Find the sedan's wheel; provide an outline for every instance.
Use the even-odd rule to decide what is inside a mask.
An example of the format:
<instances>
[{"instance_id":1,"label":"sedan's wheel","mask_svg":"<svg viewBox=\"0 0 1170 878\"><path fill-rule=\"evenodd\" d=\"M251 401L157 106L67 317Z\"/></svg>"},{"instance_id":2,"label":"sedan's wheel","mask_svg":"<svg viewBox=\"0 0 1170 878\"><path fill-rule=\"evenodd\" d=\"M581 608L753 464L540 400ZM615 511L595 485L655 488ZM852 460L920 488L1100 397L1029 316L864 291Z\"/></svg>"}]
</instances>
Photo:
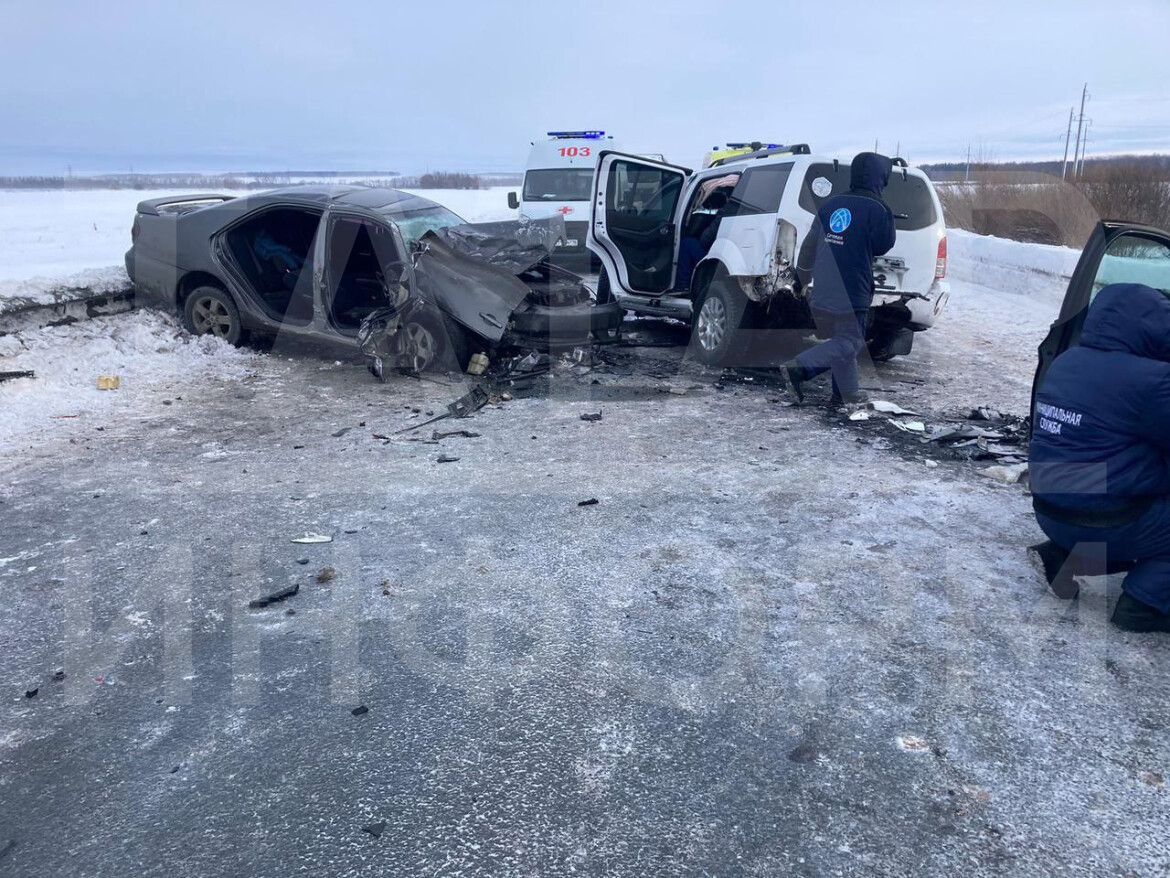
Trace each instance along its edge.
<instances>
[{"instance_id":1,"label":"sedan's wheel","mask_svg":"<svg viewBox=\"0 0 1170 878\"><path fill-rule=\"evenodd\" d=\"M223 339L233 345L239 344L243 335L243 329L239 312L230 295L223 290L213 287L200 287L193 291L187 298L184 305L184 323L187 330L195 335L211 335Z\"/></svg>"},{"instance_id":2,"label":"sedan's wheel","mask_svg":"<svg viewBox=\"0 0 1170 878\"><path fill-rule=\"evenodd\" d=\"M742 348L743 340L738 331L748 323L745 319L748 303L742 292L731 282L725 279L717 279L710 283L698 304L698 310L693 320L691 345L697 359L705 365L714 366L732 366L733 352Z\"/></svg>"},{"instance_id":3,"label":"sedan's wheel","mask_svg":"<svg viewBox=\"0 0 1170 878\"><path fill-rule=\"evenodd\" d=\"M412 322L405 325L402 329L404 346L406 354L405 364L411 371L420 372L426 371L434 366L438 359L440 347L432 328L421 322Z\"/></svg>"},{"instance_id":4,"label":"sedan's wheel","mask_svg":"<svg viewBox=\"0 0 1170 878\"><path fill-rule=\"evenodd\" d=\"M467 335L462 328L446 315L424 310L405 319L399 332L400 365L409 371L418 373L437 370L466 370L471 354Z\"/></svg>"}]
</instances>

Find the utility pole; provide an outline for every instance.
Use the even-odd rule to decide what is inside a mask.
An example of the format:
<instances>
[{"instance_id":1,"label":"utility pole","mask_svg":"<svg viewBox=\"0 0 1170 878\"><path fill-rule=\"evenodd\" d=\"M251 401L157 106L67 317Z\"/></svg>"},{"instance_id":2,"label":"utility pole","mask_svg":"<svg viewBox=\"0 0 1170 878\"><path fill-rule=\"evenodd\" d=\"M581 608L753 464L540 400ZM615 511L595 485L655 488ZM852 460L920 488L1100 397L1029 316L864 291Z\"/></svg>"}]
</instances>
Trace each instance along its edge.
<instances>
[{"instance_id":1,"label":"utility pole","mask_svg":"<svg viewBox=\"0 0 1170 878\"><path fill-rule=\"evenodd\" d=\"M1087 151L1087 144L1090 130L1092 123L1092 119L1086 119L1083 142L1081 149L1079 168L1075 171L1078 178L1083 176Z\"/></svg>"},{"instance_id":2,"label":"utility pole","mask_svg":"<svg viewBox=\"0 0 1170 878\"><path fill-rule=\"evenodd\" d=\"M1074 108L1070 107L1068 126L1066 132L1066 138L1064 152L1064 156L1062 164L1062 181L1066 179L1068 158L1068 153L1071 135L1071 129L1074 113Z\"/></svg>"},{"instance_id":3,"label":"utility pole","mask_svg":"<svg viewBox=\"0 0 1170 878\"><path fill-rule=\"evenodd\" d=\"M965 169L964 182L970 182L971 147L969 142L967 149L966 167Z\"/></svg>"},{"instance_id":4,"label":"utility pole","mask_svg":"<svg viewBox=\"0 0 1170 878\"><path fill-rule=\"evenodd\" d=\"M1087 89L1087 81L1083 88L1080 106L1080 112L1077 118L1078 122L1077 137L1077 149L1074 153L1074 177L1076 176L1077 162L1077 155L1080 149L1082 132L1085 119L1084 110L1086 101L1088 96Z\"/></svg>"}]
</instances>

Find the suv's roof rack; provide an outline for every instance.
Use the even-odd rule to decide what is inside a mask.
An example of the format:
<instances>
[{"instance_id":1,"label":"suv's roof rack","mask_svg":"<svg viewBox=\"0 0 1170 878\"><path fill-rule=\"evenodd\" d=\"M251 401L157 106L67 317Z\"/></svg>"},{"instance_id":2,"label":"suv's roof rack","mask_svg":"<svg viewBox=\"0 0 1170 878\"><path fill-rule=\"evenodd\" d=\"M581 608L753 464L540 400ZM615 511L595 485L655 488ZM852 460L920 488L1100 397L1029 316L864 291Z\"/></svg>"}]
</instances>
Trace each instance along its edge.
<instances>
[{"instance_id":1,"label":"suv's roof rack","mask_svg":"<svg viewBox=\"0 0 1170 878\"><path fill-rule=\"evenodd\" d=\"M807 155L811 153L809 145L805 144L780 145L751 143L752 144L727 144L731 149L752 147L752 151L717 159L711 163L712 167L738 162L787 154L798 155Z\"/></svg>"}]
</instances>

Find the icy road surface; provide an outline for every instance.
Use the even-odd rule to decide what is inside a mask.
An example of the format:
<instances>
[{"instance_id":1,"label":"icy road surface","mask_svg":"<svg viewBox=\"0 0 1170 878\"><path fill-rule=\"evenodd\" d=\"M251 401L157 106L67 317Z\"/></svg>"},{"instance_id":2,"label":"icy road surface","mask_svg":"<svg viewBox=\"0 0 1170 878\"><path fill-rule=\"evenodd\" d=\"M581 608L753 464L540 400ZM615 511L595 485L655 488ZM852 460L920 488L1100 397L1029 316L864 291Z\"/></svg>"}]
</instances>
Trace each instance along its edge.
<instances>
[{"instance_id":1,"label":"icy road surface","mask_svg":"<svg viewBox=\"0 0 1170 878\"><path fill-rule=\"evenodd\" d=\"M0 679L0 870L19 876L377 874L546 875L1163 874L1170 866L1166 845L1170 644L1153 636L1122 635L1105 624L1116 581L1094 580L1072 606L1050 597L1026 564L1023 547L1038 536L1025 492L978 476L977 468L871 438L751 384L715 389L715 376L678 366L679 348L632 348L624 366L561 375L544 391L385 441L455 398L460 387L402 378L381 386L351 362L215 351L160 373L142 345L127 366L133 397L104 394L5 458L0 545ZM994 332L938 328L932 354L986 355ZM955 393L985 397L1008 385L955 362L944 375ZM79 364L114 356L94 339L74 345ZM167 325L138 314L139 331L172 345ZM297 595L257 611L248 602L293 584ZM476 432L429 443L432 429ZM332 537L329 543L292 544L307 532Z\"/></svg>"}]
</instances>

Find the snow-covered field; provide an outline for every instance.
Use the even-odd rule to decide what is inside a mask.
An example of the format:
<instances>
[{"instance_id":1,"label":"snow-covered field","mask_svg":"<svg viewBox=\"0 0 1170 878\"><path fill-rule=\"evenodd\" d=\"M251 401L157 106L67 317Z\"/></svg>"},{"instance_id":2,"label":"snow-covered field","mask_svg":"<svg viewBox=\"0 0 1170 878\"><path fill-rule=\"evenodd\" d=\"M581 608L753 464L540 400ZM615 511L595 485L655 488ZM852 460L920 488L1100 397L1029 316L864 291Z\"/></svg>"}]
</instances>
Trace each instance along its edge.
<instances>
[{"instance_id":1,"label":"snow-covered field","mask_svg":"<svg viewBox=\"0 0 1170 878\"><path fill-rule=\"evenodd\" d=\"M182 194L182 190L96 190L92 191L0 190L0 295L16 281L86 277L94 269L122 266L124 253L130 247L130 230L137 205L140 201L165 195ZM510 187L482 190L409 190L437 201L472 222L502 219L514 214L506 205L506 194Z\"/></svg>"}]
</instances>

